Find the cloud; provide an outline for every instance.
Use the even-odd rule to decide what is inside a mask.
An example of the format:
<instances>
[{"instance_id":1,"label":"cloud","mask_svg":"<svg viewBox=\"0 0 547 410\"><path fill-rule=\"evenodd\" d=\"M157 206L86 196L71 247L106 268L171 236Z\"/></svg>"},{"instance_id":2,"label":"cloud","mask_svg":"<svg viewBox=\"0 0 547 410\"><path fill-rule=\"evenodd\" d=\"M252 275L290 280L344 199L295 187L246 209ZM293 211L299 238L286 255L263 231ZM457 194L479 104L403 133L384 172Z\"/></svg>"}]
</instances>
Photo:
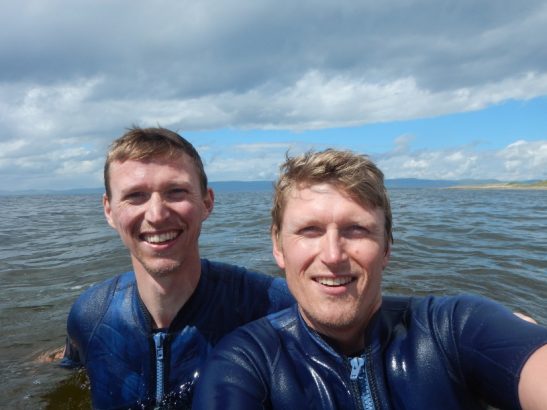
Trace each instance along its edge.
<instances>
[{"instance_id":1,"label":"cloud","mask_svg":"<svg viewBox=\"0 0 547 410\"><path fill-rule=\"evenodd\" d=\"M338 1L255 2L211 0L196 1L184 0L126 0L87 2L31 0L7 3L2 7L0 49L0 174L27 175L32 170L59 176L66 170L88 169L87 184L95 181L100 161L109 142L131 124L164 126L184 132L222 129L303 131L432 117L481 109L510 100L525 100L547 95L547 49L543 44L547 33L547 3L537 0L520 3L508 0L441 2L432 0ZM435 158L420 158L401 163L403 169L425 172L424 162ZM471 163L445 174L455 175L476 166ZM220 167L220 156L214 156L211 164ZM518 165L514 160L508 160L508 170ZM80 169L73 161L81 161Z\"/></svg>"},{"instance_id":2,"label":"cloud","mask_svg":"<svg viewBox=\"0 0 547 410\"><path fill-rule=\"evenodd\" d=\"M415 178L452 180L463 179L498 179L504 181L511 181L531 179L547 179L547 141L528 141L520 140L500 150L492 151L477 151L473 145L441 150L412 150L408 147L404 150L397 148L393 152L378 156L377 163L384 172L387 178Z\"/></svg>"},{"instance_id":3,"label":"cloud","mask_svg":"<svg viewBox=\"0 0 547 410\"><path fill-rule=\"evenodd\" d=\"M404 136L395 141L393 151L375 155L372 158L382 170L388 179L399 178L414 178L451 180L468 179L496 179L504 181L535 179L547 179L547 141L528 141L520 140L498 150L478 151L475 143L448 149L425 149L413 150L411 146L412 136ZM211 180L272 180L277 177L280 163L284 161L285 153L289 148L290 155L297 155L311 149L324 149L318 144L307 144L296 142L268 144L261 143L253 144L226 145L222 151L206 151L206 170Z\"/></svg>"},{"instance_id":4,"label":"cloud","mask_svg":"<svg viewBox=\"0 0 547 410\"><path fill-rule=\"evenodd\" d=\"M521 140L511 144L504 149L497 153L497 157L501 160L505 173L511 179L523 179L532 174L538 175L538 177L547 179L547 141L542 141L531 143Z\"/></svg>"},{"instance_id":5,"label":"cloud","mask_svg":"<svg viewBox=\"0 0 547 410\"><path fill-rule=\"evenodd\" d=\"M36 0L6 5L3 9L2 26L8 34L1 43L3 52L11 57L3 71L6 77L56 81L65 73L80 76L93 76L100 72L108 72L119 79L140 80L148 84L155 95L191 95L248 90L275 78L277 83L289 85L312 67L324 73L341 73L351 77L364 75L373 82L414 76L421 88L461 88L484 82L485 78L496 81L514 72L544 71L545 55L541 33L545 33L546 8L543 1L528 1L522 5L508 0L475 2L466 0L451 4L430 0L412 1L388 0L383 2L323 1L278 2L273 0L257 2L191 1L122 1L91 3L52 0L46 5ZM130 81L123 81L118 89L130 92Z\"/></svg>"},{"instance_id":6,"label":"cloud","mask_svg":"<svg viewBox=\"0 0 547 410\"><path fill-rule=\"evenodd\" d=\"M214 181L241 180L273 180L277 178L280 164L285 160L285 154L294 155L300 154L316 146L315 144L294 141L282 143L257 143L235 144L224 144L221 149L219 144L214 147L209 146L202 151L202 147L198 148L202 154L206 171L210 179Z\"/></svg>"},{"instance_id":7,"label":"cloud","mask_svg":"<svg viewBox=\"0 0 547 410\"><path fill-rule=\"evenodd\" d=\"M452 5L433 1L337 2L323 1L280 4L273 1L256 2L190 1L126 1L86 3L55 0L45 5L37 1L14 3L6 6L0 21L6 34L0 44L3 67L0 73L0 82L26 86L47 87L53 84L68 98L78 98L78 83L85 94L85 105L73 104L74 109L91 108L123 123L127 118L126 109L133 108L136 121L160 120L189 129L209 129L220 126L304 129L430 116L478 108L509 98L532 98L546 93L547 53L542 40L547 32L547 7L544 2L530 1L523 5L508 1L462 1Z\"/></svg>"}]
</instances>

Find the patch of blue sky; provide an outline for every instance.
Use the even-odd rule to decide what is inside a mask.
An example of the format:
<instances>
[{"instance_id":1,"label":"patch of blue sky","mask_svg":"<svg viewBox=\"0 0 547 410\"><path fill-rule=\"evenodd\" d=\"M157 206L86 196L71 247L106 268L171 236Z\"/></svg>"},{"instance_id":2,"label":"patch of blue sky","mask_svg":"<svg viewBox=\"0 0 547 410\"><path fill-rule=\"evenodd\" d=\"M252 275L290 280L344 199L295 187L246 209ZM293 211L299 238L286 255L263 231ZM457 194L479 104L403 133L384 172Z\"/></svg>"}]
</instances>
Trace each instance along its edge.
<instances>
[{"instance_id":1,"label":"patch of blue sky","mask_svg":"<svg viewBox=\"0 0 547 410\"><path fill-rule=\"evenodd\" d=\"M205 146L228 147L241 144L255 144L276 143L290 145L299 144L319 149L327 147L346 148L372 154L388 152L396 148L396 140L401 137L405 137L409 148L413 150L433 150L453 148L472 144L476 150L493 150L502 148L518 140L534 141L547 139L547 96L524 101L512 100L480 110L422 119L367 124L360 126L322 129L296 132L287 130L245 130L228 128L206 131L183 133L195 144Z\"/></svg>"}]
</instances>

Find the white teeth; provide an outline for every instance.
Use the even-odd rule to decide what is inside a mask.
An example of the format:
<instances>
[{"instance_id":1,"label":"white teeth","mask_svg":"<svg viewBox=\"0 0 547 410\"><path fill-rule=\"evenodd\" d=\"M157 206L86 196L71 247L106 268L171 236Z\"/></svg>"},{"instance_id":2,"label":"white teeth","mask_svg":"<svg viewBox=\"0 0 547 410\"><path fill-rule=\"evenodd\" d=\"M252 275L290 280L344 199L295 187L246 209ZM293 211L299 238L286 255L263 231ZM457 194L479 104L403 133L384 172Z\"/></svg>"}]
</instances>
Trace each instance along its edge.
<instances>
[{"instance_id":1,"label":"white teeth","mask_svg":"<svg viewBox=\"0 0 547 410\"><path fill-rule=\"evenodd\" d=\"M170 232L159 234L145 234L144 237L145 241L149 242L150 243L160 243L168 241L173 239L177 236L177 232L173 231L174 232Z\"/></svg>"},{"instance_id":2,"label":"white teeth","mask_svg":"<svg viewBox=\"0 0 547 410\"><path fill-rule=\"evenodd\" d=\"M316 281L321 284L327 286L342 286L352 282L353 278L349 277L345 277L323 278L317 278Z\"/></svg>"}]
</instances>

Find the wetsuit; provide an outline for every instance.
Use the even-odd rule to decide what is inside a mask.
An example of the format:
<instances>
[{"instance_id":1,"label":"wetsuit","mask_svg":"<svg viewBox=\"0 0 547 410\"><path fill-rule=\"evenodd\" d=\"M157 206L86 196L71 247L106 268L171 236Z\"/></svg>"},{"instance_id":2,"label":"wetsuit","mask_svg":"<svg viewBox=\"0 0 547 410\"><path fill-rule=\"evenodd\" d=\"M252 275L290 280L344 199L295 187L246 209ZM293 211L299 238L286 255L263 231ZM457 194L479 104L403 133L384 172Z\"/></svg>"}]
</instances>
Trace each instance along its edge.
<instances>
[{"instance_id":1,"label":"wetsuit","mask_svg":"<svg viewBox=\"0 0 547 410\"><path fill-rule=\"evenodd\" d=\"M502 409L520 409L518 397L519 374L527 358L538 348L547 343L547 328L525 322L497 303L475 296L438 298L396 298L384 297L382 305L365 330L365 349L349 358L337 353L329 342L306 325L295 306L244 326L222 340L213 351L198 383L194 397L193 409L248 409L252 408L283 409L416 409L468 410L485 408L485 401Z\"/></svg>"},{"instance_id":2,"label":"wetsuit","mask_svg":"<svg viewBox=\"0 0 547 410\"><path fill-rule=\"evenodd\" d=\"M159 403L169 408L184 408L190 406L193 387L202 366L214 344L224 335L239 326L272 312L278 311L294 303L284 280L248 271L234 266L202 260L201 276L196 290L178 313L168 329L154 331L151 317L138 294L134 272L127 272L90 288L80 296L71 309L67 324L68 332L66 352L62 364L69 367L84 365L90 380L93 406L100 409L133 408L148 408Z\"/></svg>"}]
</instances>

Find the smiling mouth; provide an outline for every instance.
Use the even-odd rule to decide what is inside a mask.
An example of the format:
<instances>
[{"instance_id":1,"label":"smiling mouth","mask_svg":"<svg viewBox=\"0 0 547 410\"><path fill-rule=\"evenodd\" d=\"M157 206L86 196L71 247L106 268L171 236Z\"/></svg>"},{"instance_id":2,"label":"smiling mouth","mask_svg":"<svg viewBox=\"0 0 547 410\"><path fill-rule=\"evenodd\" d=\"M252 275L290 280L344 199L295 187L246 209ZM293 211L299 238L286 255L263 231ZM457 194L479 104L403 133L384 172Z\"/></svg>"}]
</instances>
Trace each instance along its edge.
<instances>
[{"instance_id":1,"label":"smiling mouth","mask_svg":"<svg viewBox=\"0 0 547 410\"><path fill-rule=\"evenodd\" d=\"M180 233L179 231L169 231L171 232L160 233L156 233L142 234L141 237L143 240L151 244L160 244L168 242L176 238Z\"/></svg>"},{"instance_id":2,"label":"smiling mouth","mask_svg":"<svg viewBox=\"0 0 547 410\"><path fill-rule=\"evenodd\" d=\"M345 276L343 277L339 277L319 278L315 278L314 280L322 285L330 287L334 287L347 285L355 280L355 278L349 276Z\"/></svg>"}]
</instances>

